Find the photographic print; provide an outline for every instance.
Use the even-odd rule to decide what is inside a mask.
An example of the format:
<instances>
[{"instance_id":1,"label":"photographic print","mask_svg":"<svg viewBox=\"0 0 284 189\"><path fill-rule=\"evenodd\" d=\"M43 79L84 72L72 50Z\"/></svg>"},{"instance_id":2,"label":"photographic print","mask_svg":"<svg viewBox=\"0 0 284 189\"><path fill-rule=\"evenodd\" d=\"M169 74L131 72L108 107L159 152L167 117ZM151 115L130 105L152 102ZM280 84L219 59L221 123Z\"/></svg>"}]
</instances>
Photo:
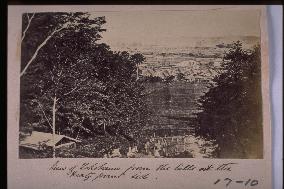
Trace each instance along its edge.
<instances>
[{"instance_id":1,"label":"photographic print","mask_svg":"<svg viewBox=\"0 0 284 189\"><path fill-rule=\"evenodd\" d=\"M34 12L30 11L22 14L20 78L19 132L19 159L56 158L186 158L263 159L263 114L261 72L261 34L260 21L261 11L257 9L249 10L236 10L212 9L211 10L157 11L118 11Z\"/></svg>"}]
</instances>

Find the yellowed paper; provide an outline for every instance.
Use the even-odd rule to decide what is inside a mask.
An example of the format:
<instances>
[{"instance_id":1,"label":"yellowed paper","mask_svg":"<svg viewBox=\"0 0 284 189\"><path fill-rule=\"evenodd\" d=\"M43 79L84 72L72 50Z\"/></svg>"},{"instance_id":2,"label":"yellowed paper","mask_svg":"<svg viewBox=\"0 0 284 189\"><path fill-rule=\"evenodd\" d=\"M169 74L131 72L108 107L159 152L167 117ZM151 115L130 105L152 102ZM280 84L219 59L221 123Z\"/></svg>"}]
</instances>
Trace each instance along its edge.
<instances>
[{"instance_id":1,"label":"yellowed paper","mask_svg":"<svg viewBox=\"0 0 284 189\"><path fill-rule=\"evenodd\" d=\"M268 42L265 6L9 6L8 13L8 188L187 188L271 188L271 127L270 123Z\"/></svg>"}]
</instances>

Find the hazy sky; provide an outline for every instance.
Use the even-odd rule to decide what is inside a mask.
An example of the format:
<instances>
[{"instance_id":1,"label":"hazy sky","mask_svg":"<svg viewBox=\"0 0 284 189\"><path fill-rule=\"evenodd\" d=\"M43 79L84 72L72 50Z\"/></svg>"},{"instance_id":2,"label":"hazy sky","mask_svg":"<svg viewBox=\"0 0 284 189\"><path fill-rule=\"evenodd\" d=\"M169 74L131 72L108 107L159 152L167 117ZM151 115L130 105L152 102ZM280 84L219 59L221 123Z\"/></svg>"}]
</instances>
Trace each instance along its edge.
<instances>
[{"instance_id":1,"label":"hazy sky","mask_svg":"<svg viewBox=\"0 0 284 189\"><path fill-rule=\"evenodd\" d=\"M212 37L245 36L260 36L259 16L260 16L259 12L251 10L247 11L234 11L213 10L209 11L154 11L104 12L98 12L94 13L94 16L105 16L107 22L104 26L107 31L103 33L103 41L112 46L118 43L124 43L128 44L132 43L153 44L157 44L164 42L171 44L176 44L194 37Z\"/></svg>"}]
</instances>

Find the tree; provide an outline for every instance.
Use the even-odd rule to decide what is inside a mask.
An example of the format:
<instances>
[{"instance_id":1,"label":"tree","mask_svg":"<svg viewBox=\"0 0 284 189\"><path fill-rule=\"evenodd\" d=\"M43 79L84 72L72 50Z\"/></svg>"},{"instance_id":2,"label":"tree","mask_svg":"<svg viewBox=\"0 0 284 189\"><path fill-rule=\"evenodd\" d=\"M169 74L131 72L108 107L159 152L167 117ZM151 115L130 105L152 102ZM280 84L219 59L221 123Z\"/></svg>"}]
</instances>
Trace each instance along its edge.
<instances>
[{"instance_id":1,"label":"tree","mask_svg":"<svg viewBox=\"0 0 284 189\"><path fill-rule=\"evenodd\" d=\"M105 100L101 106L96 105L90 108L94 111L92 116L94 120L100 117L105 132L119 134L124 136L133 134L133 132L141 130L142 124L147 113L143 95L144 88L140 82L138 82L135 74L136 66L137 64L141 63L142 59L138 59L135 57L142 56L138 54L132 55L126 52L113 52L108 50L101 53L103 59L94 58L93 64L97 66L97 74L96 78L101 82L104 83L104 93L111 97Z\"/></svg>"},{"instance_id":2,"label":"tree","mask_svg":"<svg viewBox=\"0 0 284 189\"><path fill-rule=\"evenodd\" d=\"M136 65L136 80L140 79L139 78L139 64L141 64L145 59L145 58L142 54L138 53L135 54L131 56L131 61L135 63Z\"/></svg>"},{"instance_id":3,"label":"tree","mask_svg":"<svg viewBox=\"0 0 284 189\"><path fill-rule=\"evenodd\" d=\"M200 100L201 105L200 107L203 111L197 114L198 125L196 130L197 134L207 138L215 140L219 147L219 148L216 152L216 157L229 158L262 158L262 125L261 82L261 68L260 49L258 45L251 51L246 51L242 49L242 44L239 42L235 42L224 58L227 62L223 63L222 69L223 69L222 73L214 78L216 86L210 89Z\"/></svg>"},{"instance_id":4,"label":"tree","mask_svg":"<svg viewBox=\"0 0 284 189\"><path fill-rule=\"evenodd\" d=\"M185 75L184 73L178 73L177 76L176 76L178 81L182 81L186 80Z\"/></svg>"},{"instance_id":5,"label":"tree","mask_svg":"<svg viewBox=\"0 0 284 189\"><path fill-rule=\"evenodd\" d=\"M146 115L142 96L143 86L137 81L135 72L137 64L144 60L141 54L130 55L126 52L114 52L105 44L98 44L97 40L101 39L100 32L104 31L101 27L105 21L103 17L93 18L88 13L38 13L29 16L23 33L22 50L22 70L21 85L21 111L20 122L22 126L26 126L33 127L40 126L42 130L49 132L52 131L54 137L56 133L61 133L78 137L85 137L86 134L91 135L95 134L98 128L103 126L104 134L113 133L116 135L122 135L126 137L138 129L143 121L143 116ZM55 157L55 150L53 150L53 157Z\"/></svg>"},{"instance_id":6,"label":"tree","mask_svg":"<svg viewBox=\"0 0 284 189\"><path fill-rule=\"evenodd\" d=\"M175 78L175 76L171 75L167 76L166 75L165 79L164 79L167 84L170 84Z\"/></svg>"},{"instance_id":7,"label":"tree","mask_svg":"<svg viewBox=\"0 0 284 189\"><path fill-rule=\"evenodd\" d=\"M67 103L76 105L75 101L70 102L71 95L76 95L83 90L87 90L91 87L99 87L99 83L95 82L91 83L90 81L94 81L94 70L90 63L86 52L91 48L93 42L100 38L99 32L103 31L100 26L105 22L103 17L90 19L90 15L86 13L39 13L30 17L27 26L23 33L22 44L22 62L23 68L20 75L26 74L26 77L22 77L21 82L21 100L23 104L34 106L38 106L44 116L44 118L50 127L52 128L53 140L56 132L56 115L59 107ZM51 111L45 109L52 106L52 118L51 121L47 113ZM53 157L55 157L55 143L53 149ZM31 49L36 49L34 53L31 53ZM76 106L72 106L73 109L79 108ZM39 33L45 30L46 33ZM40 34L45 37L37 36ZM26 68L30 68L28 72ZM41 38L44 38L43 43Z\"/></svg>"},{"instance_id":8,"label":"tree","mask_svg":"<svg viewBox=\"0 0 284 189\"><path fill-rule=\"evenodd\" d=\"M28 68L37 56L39 52L54 36L58 36L62 37L65 32L72 30L75 32L79 32L83 30L89 32L89 37L93 37L94 40L98 40L100 37L98 33L105 30L101 29L101 25L105 23L104 17L100 17L93 19L90 18L90 14L86 13L80 13L76 12L74 13L29 13L23 14L23 30L21 42L22 42L22 49L26 48L34 50L33 51L29 50L28 53L22 54L22 69L20 75L21 78L26 72Z\"/></svg>"}]
</instances>

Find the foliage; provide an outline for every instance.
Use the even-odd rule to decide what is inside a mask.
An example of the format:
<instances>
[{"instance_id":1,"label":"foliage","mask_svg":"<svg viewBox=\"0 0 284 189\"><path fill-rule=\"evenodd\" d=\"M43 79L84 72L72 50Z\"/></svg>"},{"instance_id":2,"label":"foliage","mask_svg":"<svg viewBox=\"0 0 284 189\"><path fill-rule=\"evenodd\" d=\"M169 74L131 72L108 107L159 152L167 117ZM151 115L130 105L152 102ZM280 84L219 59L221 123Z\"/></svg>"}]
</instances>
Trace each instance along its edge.
<instances>
[{"instance_id":1,"label":"foliage","mask_svg":"<svg viewBox=\"0 0 284 189\"><path fill-rule=\"evenodd\" d=\"M163 82L163 79L161 77L155 76L149 75L151 76L143 76L140 80L144 82L154 83L157 82Z\"/></svg>"},{"instance_id":2,"label":"foliage","mask_svg":"<svg viewBox=\"0 0 284 189\"><path fill-rule=\"evenodd\" d=\"M211 139L215 139L219 147L219 148L216 152L216 157L227 158L225 157L236 158L262 158L262 125L261 82L261 70L260 47L256 46L252 52L243 50L241 42L236 42L224 58L228 62L224 62L222 67L223 73L217 76L214 79L216 86L210 89L200 100L202 112L197 115L198 126L196 130L197 134Z\"/></svg>"},{"instance_id":3,"label":"foliage","mask_svg":"<svg viewBox=\"0 0 284 189\"><path fill-rule=\"evenodd\" d=\"M173 158L193 158L193 156L191 152L185 151L183 152L182 152L176 155L173 155Z\"/></svg>"},{"instance_id":4,"label":"foliage","mask_svg":"<svg viewBox=\"0 0 284 189\"><path fill-rule=\"evenodd\" d=\"M142 92L144 89L140 83L136 81L136 66L144 60L143 56L139 54L131 55L126 52L114 52L105 44L98 44L97 41L101 38L102 26L105 22L104 17L93 18L87 13L36 13L30 23L29 28L25 33L25 37L22 42L22 69L26 68L25 73L21 78L21 103L20 128L33 127L49 133L52 128L52 110L53 100L56 96L56 133L64 134L75 137L86 137L94 134L98 132L103 128L102 134L122 135L126 137L141 127L143 120L147 113L143 99ZM51 37L44 44L33 59L30 58L47 37ZM28 23L24 21L24 28L26 28ZM27 67L27 61L31 64Z\"/></svg>"},{"instance_id":5,"label":"foliage","mask_svg":"<svg viewBox=\"0 0 284 189\"><path fill-rule=\"evenodd\" d=\"M184 73L178 73L176 77L178 81L182 81L186 80L185 75Z\"/></svg>"}]
</instances>

